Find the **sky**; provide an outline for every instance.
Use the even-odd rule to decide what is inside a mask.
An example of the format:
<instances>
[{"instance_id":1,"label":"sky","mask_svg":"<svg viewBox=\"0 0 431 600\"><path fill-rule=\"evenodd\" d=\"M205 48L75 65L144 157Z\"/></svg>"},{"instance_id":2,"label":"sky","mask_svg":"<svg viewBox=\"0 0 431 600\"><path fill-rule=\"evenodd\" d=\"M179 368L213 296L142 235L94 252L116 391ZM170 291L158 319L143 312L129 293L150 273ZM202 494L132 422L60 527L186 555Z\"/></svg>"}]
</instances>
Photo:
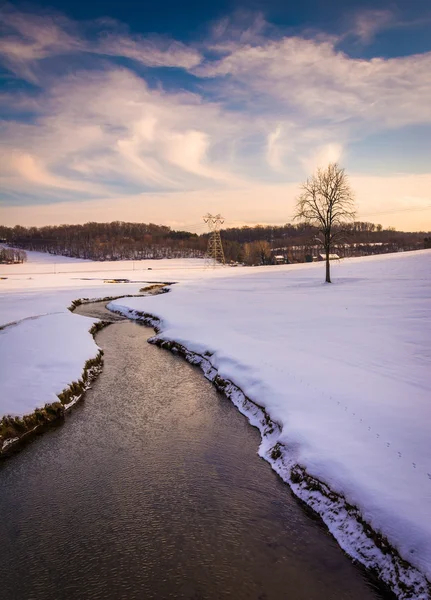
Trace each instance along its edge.
<instances>
[{"instance_id":1,"label":"sky","mask_svg":"<svg viewBox=\"0 0 431 600\"><path fill-rule=\"evenodd\" d=\"M207 213L222 213L227 227L243 224L280 224L292 221L300 184L317 169L335 160L346 169L356 199L357 218L405 230L431 231L431 0L303 0L297 2L282 0L155 1L95 0L88 2L13 3L0 1L0 222L7 225L38 225L113 220L155 222L199 232L206 230L201 217Z\"/></svg>"}]
</instances>

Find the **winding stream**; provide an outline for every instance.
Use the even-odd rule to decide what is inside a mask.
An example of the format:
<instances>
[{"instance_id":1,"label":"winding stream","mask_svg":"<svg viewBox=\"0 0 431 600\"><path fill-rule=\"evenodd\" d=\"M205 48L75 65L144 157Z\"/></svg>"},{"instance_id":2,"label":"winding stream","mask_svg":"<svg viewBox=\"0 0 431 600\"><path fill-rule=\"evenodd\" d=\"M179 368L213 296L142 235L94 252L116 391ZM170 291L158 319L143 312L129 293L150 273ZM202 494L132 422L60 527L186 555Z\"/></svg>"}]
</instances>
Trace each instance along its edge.
<instances>
[{"instance_id":1,"label":"winding stream","mask_svg":"<svg viewBox=\"0 0 431 600\"><path fill-rule=\"evenodd\" d=\"M97 342L105 351L105 370L63 425L50 431L0 466L0 530L1 550L0 573L1 597L22 600L145 600L156 599L225 600L369 600L383 597L366 575L347 558L321 524L304 510L266 462L256 456L260 436L226 398L217 392L199 371L178 357L147 343L152 330L112 315L101 303L81 306L75 312L107 319L106 314L115 322L97 334Z\"/></svg>"}]
</instances>

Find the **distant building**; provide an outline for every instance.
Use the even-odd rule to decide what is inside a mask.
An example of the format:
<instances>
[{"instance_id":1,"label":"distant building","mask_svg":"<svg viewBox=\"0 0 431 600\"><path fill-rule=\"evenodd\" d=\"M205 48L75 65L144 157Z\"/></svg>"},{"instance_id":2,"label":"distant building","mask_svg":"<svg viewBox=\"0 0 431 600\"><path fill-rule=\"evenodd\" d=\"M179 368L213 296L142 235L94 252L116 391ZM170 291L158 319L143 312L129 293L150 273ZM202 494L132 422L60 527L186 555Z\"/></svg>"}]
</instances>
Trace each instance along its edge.
<instances>
[{"instance_id":1,"label":"distant building","mask_svg":"<svg viewBox=\"0 0 431 600\"><path fill-rule=\"evenodd\" d=\"M286 257L283 255L275 255L274 258L275 263L278 264L285 264L286 262Z\"/></svg>"},{"instance_id":2,"label":"distant building","mask_svg":"<svg viewBox=\"0 0 431 600\"><path fill-rule=\"evenodd\" d=\"M329 260L339 260L340 258L339 254L331 253L329 255ZM326 254L322 253L321 252L318 256L318 260L321 261L327 260L326 259Z\"/></svg>"}]
</instances>

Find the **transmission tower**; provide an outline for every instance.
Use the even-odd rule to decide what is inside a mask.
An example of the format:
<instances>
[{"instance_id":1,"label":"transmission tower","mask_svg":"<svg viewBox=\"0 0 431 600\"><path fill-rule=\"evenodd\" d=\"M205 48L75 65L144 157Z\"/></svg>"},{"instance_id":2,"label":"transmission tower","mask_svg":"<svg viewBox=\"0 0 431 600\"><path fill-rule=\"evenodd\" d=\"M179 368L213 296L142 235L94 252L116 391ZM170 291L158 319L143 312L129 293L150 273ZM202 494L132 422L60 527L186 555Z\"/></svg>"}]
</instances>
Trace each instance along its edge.
<instances>
[{"instance_id":1,"label":"transmission tower","mask_svg":"<svg viewBox=\"0 0 431 600\"><path fill-rule=\"evenodd\" d=\"M204 222L208 225L210 233L205 260L207 265L215 267L219 264L225 264L225 260L222 243L220 235L220 230L221 226L224 222L224 218L220 214L212 215L209 213L203 217Z\"/></svg>"}]
</instances>

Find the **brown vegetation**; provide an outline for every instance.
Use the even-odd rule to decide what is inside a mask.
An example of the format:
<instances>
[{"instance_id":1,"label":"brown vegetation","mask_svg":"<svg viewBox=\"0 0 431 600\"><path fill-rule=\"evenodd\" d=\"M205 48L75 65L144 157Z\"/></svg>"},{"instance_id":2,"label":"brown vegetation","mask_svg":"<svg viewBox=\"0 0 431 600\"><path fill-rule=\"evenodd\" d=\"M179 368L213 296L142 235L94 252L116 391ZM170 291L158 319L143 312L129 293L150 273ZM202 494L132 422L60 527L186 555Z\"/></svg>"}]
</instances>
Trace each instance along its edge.
<instances>
[{"instance_id":1,"label":"brown vegetation","mask_svg":"<svg viewBox=\"0 0 431 600\"><path fill-rule=\"evenodd\" d=\"M6 248L0 246L0 264L13 264L22 263L27 260L27 255L25 251L20 249L12 248Z\"/></svg>"},{"instance_id":2,"label":"brown vegetation","mask_svg":"<svg viewBox=\"0 0 431 600\"><path fill-rule=\"evenodd\" d=\"M103 261L126 259L130 260L172 258L198 258L204 256L208 241L208 233L199 235L152 224L115 222L111 223L88 223L84 225L65 225L53 227L27 228L18 226L11 228L0 226L0 236L8 245L31 250L37 250L62 255ZM300 222L274 226L259 225L228 228L221 231L221 235L226 262L243 263L250 265L275 264L275 255L283 256L285 262L301 262L323 251L323 245L317 241L319 230L312 223ZM356 221L342 227L349 233L349 241L333 240L333 251L342 257L421 249L429 243L430 233L422 232L401 232L368 222Z\"/></svg>"}]
</instances>

